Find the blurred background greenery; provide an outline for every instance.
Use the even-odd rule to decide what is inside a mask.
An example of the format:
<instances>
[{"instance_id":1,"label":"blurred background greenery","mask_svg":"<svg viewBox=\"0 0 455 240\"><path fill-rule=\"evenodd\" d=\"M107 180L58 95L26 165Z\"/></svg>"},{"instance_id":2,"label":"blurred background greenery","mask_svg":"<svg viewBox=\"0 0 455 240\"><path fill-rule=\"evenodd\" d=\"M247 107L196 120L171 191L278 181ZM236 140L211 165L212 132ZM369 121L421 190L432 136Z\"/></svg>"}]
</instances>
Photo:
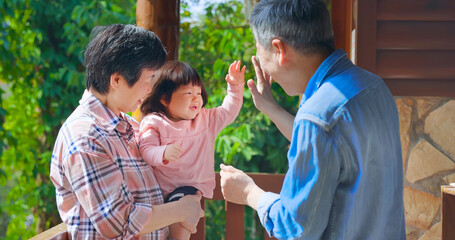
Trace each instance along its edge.
<instances>
[{"instance_id":1,"label":"blurred background greenery","mask_svg":"<svg viewBox=\"0 0 455 240\"><path fill-rule=\"evenodd\" d=\"M83 53L91 30L94 26L115 23L135 23L136 0L117 0L105 1L72 0L0 0L0 188L0 239L27 239L42 230L61 222L55 204L55 190L49 178L50 163L53 145L60 126L77 105L85 86L85 75L83 63ZM244 1L207 2L203 4L204 14L194 14L189 7L199 0L182 0L180 8L181 24L179 60L187 62L197 70L203 79L209 95L208 109L220 105L226 93L225 75L232 60L240 60L247 66L246 79L254 79L254 72L250 59L255 53L254 40L246 18ZM215 167L218 172L221 161L249 172L284 173L287 169L286 155L289 143L279 132L270 120L255 108L248 90L244 94L244 104L238 118L221 132L216 141ZM224 239L224 203L219 201L206 201L207 239ZM246 230L245 239L263 239L263 231L255 212L248 207L245 212ZM291 113L296 113L299 98L287 96L278 85L273 84L276 100Z\"/></svg>"}]
</instances>

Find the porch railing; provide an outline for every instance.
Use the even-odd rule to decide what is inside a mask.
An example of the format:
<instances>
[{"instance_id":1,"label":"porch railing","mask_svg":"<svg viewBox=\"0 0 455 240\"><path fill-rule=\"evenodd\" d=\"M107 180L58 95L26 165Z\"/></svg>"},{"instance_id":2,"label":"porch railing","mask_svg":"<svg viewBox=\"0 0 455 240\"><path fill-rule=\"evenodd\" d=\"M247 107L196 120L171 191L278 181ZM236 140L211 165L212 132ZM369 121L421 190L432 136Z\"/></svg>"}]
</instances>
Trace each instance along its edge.
<instances>
[{"instance_id":1,"label":"porch railing","mask_svg":"<svg viewBox=\"0 0 455 240\"><path fill-rule=\"evenodd\" d=\"M245 240L244 232L245 228L244 223L244 212L245 206L234 204L226 201L225 206L226 219L225 232L225 240ZM276 193L280 192L284 178L284 174L249 173L248 174L253 179L257 185L266 191L276 192ZM66 231L66 227L65 223L62 223L32 238L32 240L42 240L46 239L57 240L65 240L69 239ZM191 240L200 240L205 239L205 218L201 218L197 227L197 233L191 236ZM218 172L216 175L216 187L214 191L214 196L212 200L224 201L221 191L220 184L220 176ZM204 209L205 207L204 199L201 203ZM266 233L264 240L270 239Z\"/></svg>"}]
</instances>

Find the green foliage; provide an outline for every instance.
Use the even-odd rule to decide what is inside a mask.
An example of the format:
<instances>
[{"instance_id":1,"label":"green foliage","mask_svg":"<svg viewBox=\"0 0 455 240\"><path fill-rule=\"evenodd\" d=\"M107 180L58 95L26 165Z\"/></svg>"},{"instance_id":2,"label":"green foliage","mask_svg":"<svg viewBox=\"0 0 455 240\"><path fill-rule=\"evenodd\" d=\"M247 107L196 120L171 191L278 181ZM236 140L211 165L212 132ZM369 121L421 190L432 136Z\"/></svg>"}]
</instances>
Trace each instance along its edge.
<instances>
[{"instance_id":1,"label":"green foliage","mask_svg":"<svg viewBox=\"0 0 455 240\"><path fill-rule=\"evenodd\" d=\"M243 10L243 1L230 1L225 3L210 3L205 6L206 13L196 22L184 1L181 6L181 29L179 55L180 61L185 61L195 68L202 78L209 96L207 108L220 106L226 93L227 84L224 80L231 62L235 60L241 60L247 67L245 79L255 79L254 70L250 59L255 53L255 44L253 35L245 18ZM286 156L289 143L269 119L255 108L251 95L245 84L244 103L241 111L237 119L220 133L216 141L215 167L219 170L219 164L222 162L233 165L245 171L254 172L284 173L287 169L287 160ZM224 210L224 202L216 201L206 201L206 239L224 239ZM246 208L245 213L246 230L245 235L247 239L263 239L264 232L255 211L250 208ZM298 106L298 98L287 96L278 84L272 85L276 100L291 113L295 113Z\"/></svg>"},{"instance_id":2,"label":"green foliage","mask_svg":"<svg viewBox=\"0 0 455 240\"><path fill-rule=\"evenodd\" d=\"M0 162L0 181L3 185L7 182L14 183L4 202L0 206L3 215L7 214L10 220L7 230L3 231L10 239L27 238L35 234L35 229L42 229L60 221L55 204L55 190L49 178L50 160L54 141L61 124L76 107L84 89L83 49L88 42L88 36L93 26L114 23L134 23L135 7L136 1L83 1L77 0L55 1L21 0L0 0L0 80L8 84L10 96L2 101L0 107L1 130L0 137L0 151L2 151Z\"/></svg>"},{"instance_id":3,"label":"green foliage","mask_svg":"<svg viewBox=\"0 0 455 240\"><path fill-rule=\"evenodd\" d=\"M76 107L84 89L83 51L88 41L89 33L94 26L115 23L134 23L136 0L124 1L119 0L105 1L71 0L62 1L16 0L0 0L0 79L8 88L6 95L0 89L0 124L0 191L7 190L0 195L0 225L9 220L7 229L0 229L0 239L4 233L8 239L24 239L34 235L36 229L44 229L60 221L55 204L55 192L49 177L50 162L52 149L60 125ZM209 3L206 7L207 14L197 22L193 22L186 2L181 2L181 43L179 53L181 61L187 62L197 69L204 81L209 95L209 108L220 105L226 93L226 85L224 77L231 62L238 59L247 65L246 79L254 78L254 71L249 59L255 52L253 36L245 19L241 2L236 1L217 4ZM237 120L221 132L216 143L216 169L221 161L252 172L284 172L287 168L286 152L289 144L267 117L254 108L250 93L247 89L244 94L244 104ZM207 202L207 239L222 239L224 219L218 216L225 214L223 202ZM273 87L277 101L290 112L295 112L298 100L287 96L275 83ZM262 234L254 212L247 209L246 216L248 240Z\"/></svg>"},{"instance_id":4,"label":"green foliage","mask_svg":"<svg viewBox=\"0 0 455 240\"><path fill-rule=\"evenodd\" d=\"M188 6L183 2L181 6L181 12L182 16L179 55L180 60L187 62L195 68L202 77L209 96L207 108L220 106L226 93L226 83L224 79L231 61L240 60L247 66L245 79L254 79L254 70L250 59L255 53L254 37L245 18L243 10L243 1L230 1L225 3L210 4L206 5L206 14L199 21L193 22L191 14L188 10ZM241 111L236 121L223 130L219 135L216 142L216 168L222 162L234 165L246 171L259 172L281 173L287 170L287 163L286 154L289 143L268 118L257 110L254 106L251 95L245 84L244 103ZM284 108L291 112L295 112L298 105L298 98L288 97L278 85L274 83L272 87L276 93L275 98Z\"/></svg>"}]
</instances>

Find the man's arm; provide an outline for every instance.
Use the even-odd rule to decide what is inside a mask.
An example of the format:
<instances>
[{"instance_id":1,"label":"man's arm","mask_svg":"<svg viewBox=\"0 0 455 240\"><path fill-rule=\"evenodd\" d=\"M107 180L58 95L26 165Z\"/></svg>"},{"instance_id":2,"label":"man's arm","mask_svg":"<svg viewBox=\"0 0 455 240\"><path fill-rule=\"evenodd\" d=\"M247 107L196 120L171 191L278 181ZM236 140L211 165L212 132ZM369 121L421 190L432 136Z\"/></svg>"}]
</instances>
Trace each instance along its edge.
<instances>
[{"instance_id":1,"label":"man's arm","mask_svg":"<svg viewBox=\"0 0 455 240\"><path fill-rule=\"evenodd\" d=\"M247 204L258 211L259 218L269 234L279 239L297 238L302 239L320 239L327 225L340 172L340 157L335 153L337 145L331 136L325 132L318 126L308 121L302 121L296 125L290 147L289 156L289 169L286 174L280 194L265 192L261 189L242 171L230 166L222 165L220 170L222 192L226 200L241 204Z\"/></svg>"},{"instance_id":2,"label":"man's arm","mask_svg":"<svg viewBox=\"0 0 455 240\"><path fill-rule=\"evenodd\" d=\"M269 75L263 72L256 58L253 55L252 60L254 66L257 79L257 86L252 79L248 80L247 84L252 95L255 106L259 110L268 116L274 123L283 135L290 141L291 141L294 116L289 113L280 106L276 102L273 97L271 89L271 85L273 81Z\"/></svg>"},{"instance_id":3,"label":"man's arm","mask_svg":"<svg viewBox=\"0 0 455 240\"><path fill-rule=\"evenodd\" d=\"M256 210L257 210L257 206L258 200L264 191L255 184L252 178L251 178L241 170L237 169L232 166L227 166L221 163L220 167L221 171L220 170L221 181L220 183L222 192L225 200L238 204L247 205Z\"/></svg>"}]
</instances>

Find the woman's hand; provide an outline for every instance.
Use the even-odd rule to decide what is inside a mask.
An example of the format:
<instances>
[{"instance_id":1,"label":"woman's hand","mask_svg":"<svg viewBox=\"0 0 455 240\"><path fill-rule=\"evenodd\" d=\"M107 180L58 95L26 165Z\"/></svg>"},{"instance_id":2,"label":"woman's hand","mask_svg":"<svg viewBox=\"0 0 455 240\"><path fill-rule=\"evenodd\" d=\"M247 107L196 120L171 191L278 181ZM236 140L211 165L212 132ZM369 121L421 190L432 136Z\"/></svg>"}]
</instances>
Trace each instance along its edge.
<instances>
[{"instance_id":1,"label":"woman's hand","mask_svg":"<svg viewBox=\"0 0 455 240\"><path fill-rule=\"evenodd\" d=\"M181 209L183 209L182 214L183 218L181 222L180 220L180 225L187 230L192 233L195 233L197 229L196 229L199 219L204 216L204 211L202 210L200 201L202 197L202 194L199 190L196 195L187 195L178 200L179 203L183 205Z\"/></svg>"}]
</instances>

